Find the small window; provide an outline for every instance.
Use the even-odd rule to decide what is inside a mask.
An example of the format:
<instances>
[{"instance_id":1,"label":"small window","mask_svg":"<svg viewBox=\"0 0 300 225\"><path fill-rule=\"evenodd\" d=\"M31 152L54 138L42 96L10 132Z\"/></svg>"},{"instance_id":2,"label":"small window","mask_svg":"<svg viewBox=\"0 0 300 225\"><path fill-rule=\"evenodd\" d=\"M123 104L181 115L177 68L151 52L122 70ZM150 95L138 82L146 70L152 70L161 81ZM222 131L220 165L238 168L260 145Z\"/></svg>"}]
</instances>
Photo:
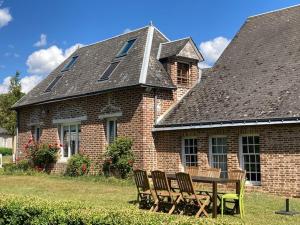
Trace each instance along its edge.
<instances>
[{"instance_id":1,"label":"small window","mask_svg":"<svg viewBox=\"0 0 300 225\"><path fill-rule=\"evenodd\" d=\"M132 39L128 41L123 45L123 46L119 53L118 52L117 57L121 57L127 54L129 50L133 45L136 39Z\"/></svg>"},{"instance_id":2,"label":"small window","mask_svg":"<svg viewBox=\"0 0 300 225\"><path fill-rule=\"evenodd\" d=\"M189 75L190 65L185 63L179 63L178 61L177 66L177 84L181 85L186 86L189 84Z\"/></svg>"},{"instance_id":3,"label":"small window","mask_svg":"<svg viewBox=\"0 0 300 225\"><path fill-rule=\"evenodd\" d=\"M52 89L61 78L63 76L59 75L61 76L57 76L50 84L45 91L46 92L50 92Z\"/></svg>"},{"instance_id":4,"label":"small window","mask_svg":"<svg viewBox=\"0 0 300 225\"><path fill-rule=\"evenodd\" d=\"M110 76L116 68L118 66L119 62L114 62L110 64L104 72L99 80L100 81L108 80Z\"/></svg>"},{"instance_id":5,"label":"small window","mask_svg":"<svg viewBox=\"0 0 300 225\"><path fill-rule=\"evenodd\" d=\"M227 138L225 137L220 137L222 136L218 137L211 137L210 142L210 163L213 168L221 168L221 176L222 178L226 178L227 176Z\"/></svg>"},{"instance_id":6,"label":"small window","mask_svg":"<svg viewBox=\"0 0 300 225\"><path fill-rule=\"evenodd\" d=\"M34 129L34 138L35 142L39 142L40 140L41 134L41 130L40 126L35 126Z\"/></svg>"},{"instance_id":7,"label":"small window","mask_svg":"<svg viewBox=\"0 0 300 225\"><path fill-rule=\"evenodd\" d=\"M246 174L247 182L248 182L255 185L259 185L261 180L260 156L260 149L259 136L255 135L249 135L245 136L242 136L240 142L241 143L240 148L241 160L243 169L246 170Z\"/></svg>"},{"instance_id":8,"label":"small window","mask_svg":"<svg viewBox=\"0 0 300 225\"><path fill-rule=\"evenodd\" d=\"M62 72L69 70L76 62L76 61L78 57L79 56L75 56L73 57L72 57L70 61L66 64L62 70Z\"/></svg>"},{"instance_id":9,"label":"small window","mask_svg":"<svg viewBox=\"0 0 300 225\"><path fill-rule=\"evenodd\" d=\"M111 119L107 120L107 140L109 144L113 143L117 136L117 121L114 119Z\"/></svg>"},{"instance_id":10,"label":"small window","mask_svg":"<svg viewBox=\"0 0 300 225\"><path fill-rule=\"evenodd\" d=\"M196 166L198 165L198 161L197 152L198 152L197 147L197 139L193 138L187 138L183 139L183 147L182 151L183 161L183 165L184 167L189 166Z\"/></svg>"}]
</instances>

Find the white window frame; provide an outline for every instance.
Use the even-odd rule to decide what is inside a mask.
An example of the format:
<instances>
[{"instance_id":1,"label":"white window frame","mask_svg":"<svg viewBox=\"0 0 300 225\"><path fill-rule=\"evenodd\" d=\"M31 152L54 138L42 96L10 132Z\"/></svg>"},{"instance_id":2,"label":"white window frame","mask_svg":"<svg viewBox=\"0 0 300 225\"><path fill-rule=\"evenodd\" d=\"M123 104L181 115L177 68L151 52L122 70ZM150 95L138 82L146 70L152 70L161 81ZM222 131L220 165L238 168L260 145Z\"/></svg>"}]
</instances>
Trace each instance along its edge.
<instances>
[{"instance_id":1,"label":"white window frame","mask_svg":"<svg viewBox=\"0 0 300 225\"><path fill-rule=\"evenodd\" d=\"M63 128L67 126L69 127L69 133L70 131L70 127L73 125L77 126L76 127L77 141L76 139L75 146L75 153L76 155L79 151L79 147L78 143L79 139L79 126L82 124L77 122L77 123L73 122L75 123L68 123L60 124L60 140L62 147L59 148L61 149L59 162L66 162L71 156L71 138L69 139L68 148L68 157L64 157L64 150L63 133Z\"/></svg>"},{"instance_id":2,"label":"white window frame","mask_svg":"<svg viewBox=\"0 0 300 225\"><path fill-rule=\"evenodd\" d=\"M110 141L110 125L109 127L110 122L114 122L114 129L115 127L114 132L114 137L117 138L117 132L118 134L117 129L117 118L109 118L106 120L107 136L106 134L107 139L105 140L107 140L107 144L111 144Z\"/></svg>"},{"instance_id":3,"label":"white window frame","mask_svg":"<svg viewBox=\"0 0 300 225\"><path fill-rule=\"evenodd\" d=\"M247 172L245 169L244 162L244 158L242 139L243 137L254 136L252 137L257 136L260 138L260 135L256 133L250 133L248 134L243 134L239 136L239 153L240 167ZM247 179L246 184L249 185L256 186L260 186L261 184L261 177L260 177L260 181L248 181ZM260 168L261 166L261 160L260 162ZM260 171L260 175L261 175L261 169ZM258 145L261 146L261 143ZM259 154L260 155L261 155L260 151ZM261 152L261 149L260 150Z\"/></svg>"},{"instance_id":4,"label":"white window frame","mask_svg":"<svg viewBox=\"0 0 300 225\"><path fill-rule=\"evenodd\" d=\"M185 150L185 140L188 139L196 139L197 141L197 154L196 152L197 160L197 165L198 167L198 162L199 162L198 158L198 154L199 148L198 150L199 142L199 141L197 137L193 136L185 136L187 137L183 137L182 140L181 156L182 160L181 161L182 170L183 169L186 167L186 159L185 155L186 157Z\"/></svg>"},{"instance_id":5,"label":"white window frame","mask_svg":"<svg viewBox=\"0 0 300 225\"><path fill-rule=\"evenodd\" d=\"M224 138L228 139L227 135L211 135L213 136L209 136L209 163L210 167L213 167L213 160L212 145L212 139L215 138ZM226 160L227 168L227 174L228 172L228 141L227 144L227 151L226 156L227 162ZM222 154L218 154L216 155L220 155ZM223 153L222 155L224 155Z\"/></svg>"}]
</instances>

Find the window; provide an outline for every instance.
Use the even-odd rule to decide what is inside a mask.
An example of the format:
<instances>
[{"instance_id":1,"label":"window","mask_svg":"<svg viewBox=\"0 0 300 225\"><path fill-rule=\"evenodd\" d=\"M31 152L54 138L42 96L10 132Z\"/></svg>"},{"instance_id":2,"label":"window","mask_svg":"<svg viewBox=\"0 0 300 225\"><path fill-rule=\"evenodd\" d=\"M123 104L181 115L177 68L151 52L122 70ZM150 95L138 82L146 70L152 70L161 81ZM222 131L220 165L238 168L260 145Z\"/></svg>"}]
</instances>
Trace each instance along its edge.
<instances>
[{"instance_id":1,"label":"window","mask_svg":"<svg viewBox=\"0 0 300 225\"><path fill-rule=\"evenodd\" d=\"M261 179L260 162L260 151L259 136L255 135L248 135L246 136L242 136L240 142L241 164L242 162L243 169L246 170L246 177L248 182L255 185L256 184L260 184Z\"/></svg>"},{"instance_id":2,"label":"window","mask_svg":"<svg viewBox=\"0 0 300 225\"><path fill-rule=\"evenodd\" d=\"M78 58L78 56L73 56L75 57L72 57L70 61L63 67L62 72L69 70L76 62L76 61Z\"/></svg>"},{"instance_id":3,"label":"window","mask_svg":"<svg viewBox=\"0 0 300 225\"><path fill-rule=\"evenodd\" d=\"M222 178L226 178L227 176L227 137L221 136L210 137L210 163L213 168L221 168L221 176Z\"/></svg>"},{"instance_id":4,"label":"window","mask_svg":"<svg viewBox=\"0 0 300 225\"><path fill-rule=\"evenodd\" d=\"M117 57L121 57L126 55L131 47L132 47L136 39L130 39L132 40L128 40L123 46L120 51L117 55Z\"/></svg>"},{"instance_id":5,"label":"window","mask_svg":"<svg viewBox=\"0 0 300 225\"><path fill-rule=\"evenodd\" d=\"M177 84L187 86L189 83L189 68L190 68L189 64L183 63L179 63L178 61L177 66Z\"/></svg>"},{"instance_id":6,"label":"window","mask_svg":"<svg viewBox=\"0 0 300 225\"><path fill-rule=\"evenodd\" d=\"M40 140L41 134L41 130L40 126L35 126L34 129L34 138L35 142L39 142Z\"/></svg>"},{"instance_id":7,"label":"window","mask_svg":"<svg viewBox=\"0 0 300 225\"><path fill-rule=\"evenodd\" d=\"M61 148L62 153L61 155L63 159L66 159L75 154L79 152L80 140L80 132L81 134L80 124L65 124L61 126L61 136L62 150Z\"/></svg>"},{"instance_id":8,"label":"window","mask_svg":"<svg viewBox=\"0 0 300 225\"><path fill-rule=\"evenodd\" d=\"M182 157L183 159L183 166L197 166L198 159L197 156L197 139L193 138L184 138L183 141Z\"/></svg>"},{"instance_id":9,"label":"window","mask_svg":"<svg viewBox=\"0 0 300 225\"><path fill-rule=\"evenodd\" d=\"M49 92L53 90L52 89L61 78L63 76L59 75L61 76L57 76L50 84L45 91L45 92Z\"/></svg>"},{"instance_id":10,"label":"window","mask_svg":"<svg viewBox=\"0 0 300 225\"><path fill-rule=\"evenodd\" d=\"M109 144L113 143L115 139L117 136L117 123L116 119L110 119L108 120L107 121L107 141Z\"/></svg>"},{"instance_id":11,"label":"window","mask_svg":"<svg viewBox=\"0 0 300 225\"><path fill-rule=\"evenodd\" d=\"M99 80L100 81L108 80L110 76L116 68L118 66L119 62L113 62L113 64L112 62L104 72Z\"/></svg>"}]
</instances>

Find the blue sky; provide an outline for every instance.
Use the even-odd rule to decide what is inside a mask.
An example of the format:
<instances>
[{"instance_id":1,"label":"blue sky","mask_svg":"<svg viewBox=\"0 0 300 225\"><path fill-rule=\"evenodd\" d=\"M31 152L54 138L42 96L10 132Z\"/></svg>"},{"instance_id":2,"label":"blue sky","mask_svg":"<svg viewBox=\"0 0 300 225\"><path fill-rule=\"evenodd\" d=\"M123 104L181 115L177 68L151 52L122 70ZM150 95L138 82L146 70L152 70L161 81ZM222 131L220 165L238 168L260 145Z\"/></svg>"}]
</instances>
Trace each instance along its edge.
<instances>
[{"instance_id":1,"label":"blue sky","mask_svg":"<svg viewBox=\"0 0 300 225\"><path fill-rule=\"evenodd\" d=\"M212 65L240 27L249 16L298 4L300 1L290 0L233 0L229 1L213 0L200 1L194 0L148 0L130 1L64 0L28 0L24 1L18 0L0 0L0 93L6 92L9 78L18 69L21 73L23 89L27 92L72 52L78 46L96 42L127 31L148 25L150 21L172 40L188 36L192 36L207 60L206 64Z\"/></svg>"}]
</instances>

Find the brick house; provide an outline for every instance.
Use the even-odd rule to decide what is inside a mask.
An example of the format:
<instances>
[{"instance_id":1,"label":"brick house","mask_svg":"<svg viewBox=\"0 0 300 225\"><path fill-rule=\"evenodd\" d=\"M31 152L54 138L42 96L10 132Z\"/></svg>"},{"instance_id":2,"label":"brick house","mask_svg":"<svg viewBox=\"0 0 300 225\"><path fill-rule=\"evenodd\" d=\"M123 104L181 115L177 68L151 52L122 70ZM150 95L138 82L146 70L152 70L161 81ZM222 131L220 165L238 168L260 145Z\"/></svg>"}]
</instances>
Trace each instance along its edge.
<instances>
[{"instance_id":1,"label":"brick house","mask_svg":"<svg viewBox=\"0 0 300 225\"><path fill-rule=\"evenodd\" d=\"M156 153L151 130L156 119L166 111L173 103L178 101L199 79L198 63L203 60L199 51L191 38L185 38L175 41L171 41L167 38L154 26L150 25L146 27L80 48L76 51L13 107L18 113L18 156L22 157L24 146L32 136L37 141L62 144L61 156L53 170L62 170L68 158L79 151L89 156L95 164L102 162L106 147L117 136L124 136L132 138L134 143L135 161L136 166L151 169L156 168Z\"/></svg>"},{"instance_id":2,"label":"brick house","mask_svg":"<svg viewBox=\"0 0 300 225\"><path fill-rule=\"evenodd\" d=\"M94 163L101 162L105 148L117 135L130 137L134 140L135 166L150 170L161 169L171 172L182 170L184 166L198 165L204 169L208 167L220 167L225 178L229 169L241 168L246 170L249 188L281 194L292 195L300 194L300 108L300 87L300 6L297 6L247 18L245 23L213 67L199 72L198 63L203 59L192 39L188 38L171 41L152 25L94 44L80 48L14 106L18 113L18 155L22 155L22 147L31 136L46 142L61 142L63 145L61 158L54 169L60 169L71 155L79 151L90 156Z\"/></svg>"}]
</instances>

